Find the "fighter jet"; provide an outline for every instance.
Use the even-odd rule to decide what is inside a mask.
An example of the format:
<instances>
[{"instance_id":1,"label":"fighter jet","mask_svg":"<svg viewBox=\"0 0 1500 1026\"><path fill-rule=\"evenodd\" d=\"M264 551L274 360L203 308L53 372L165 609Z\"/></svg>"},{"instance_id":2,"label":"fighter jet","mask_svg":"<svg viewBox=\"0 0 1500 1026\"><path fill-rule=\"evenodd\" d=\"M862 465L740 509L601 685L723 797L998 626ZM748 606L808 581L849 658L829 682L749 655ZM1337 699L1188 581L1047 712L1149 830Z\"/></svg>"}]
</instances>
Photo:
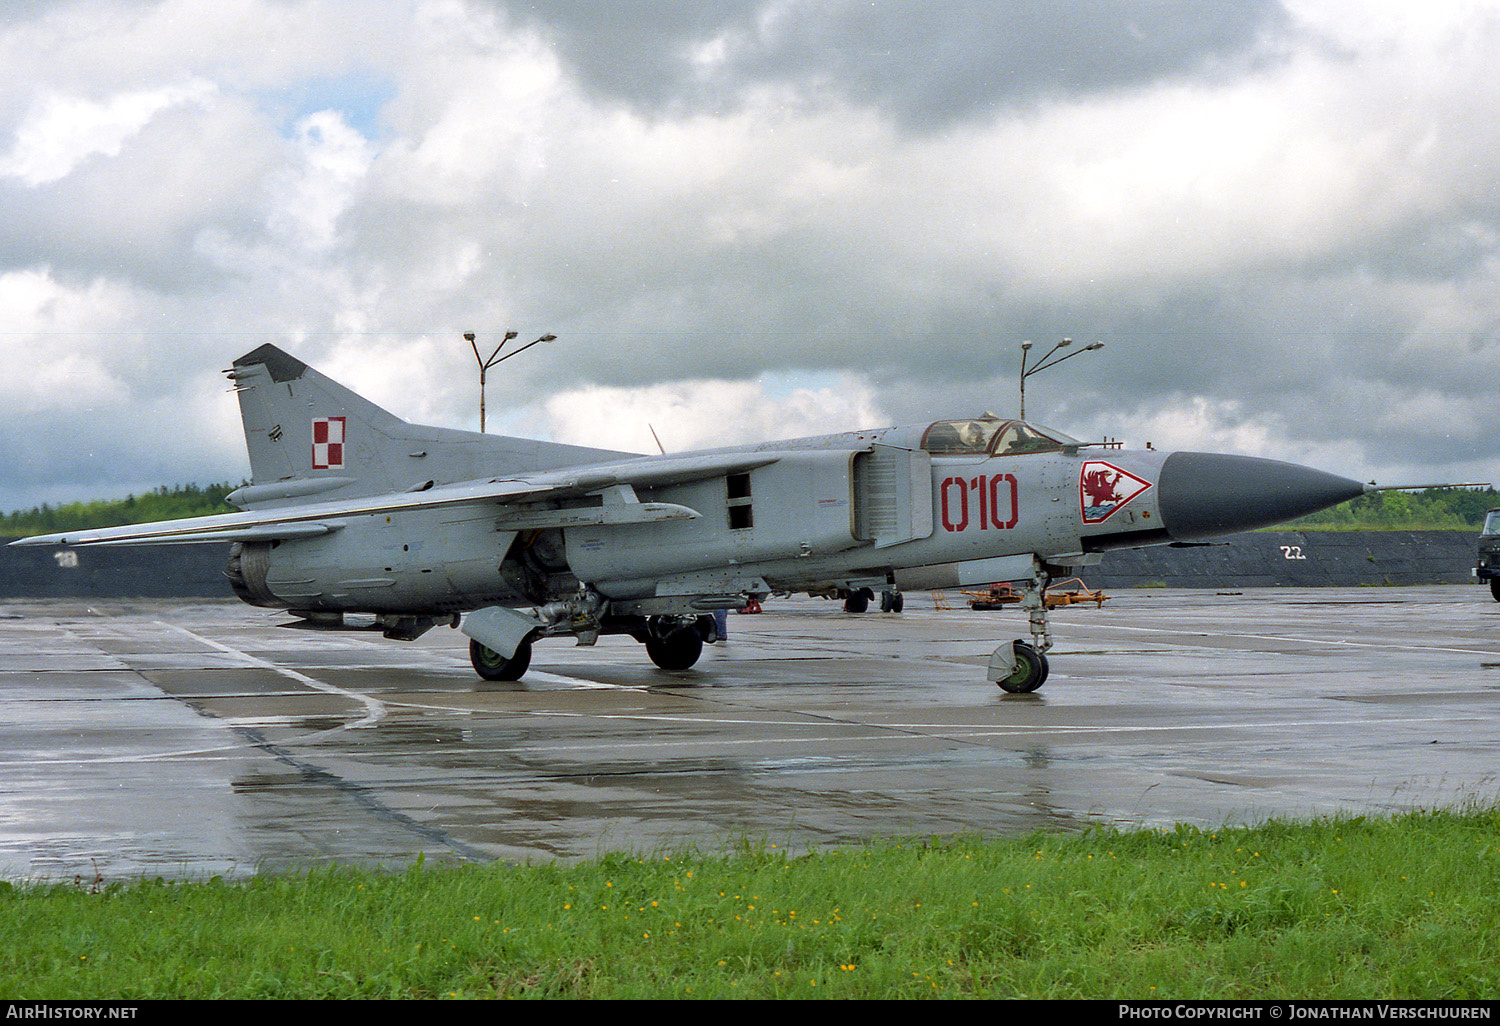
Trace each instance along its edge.
<instances>
[{"instance_id":1,"label":"fighter jet","mask_svg":"<svg viewBox=\"0 0 1500 1026\"><path fill-rule=\"evenodd\" d=\"M1303 466L1236 455L1125 449L1117 443L1088 443L1020 419L979 416L670 455L643 455L417 425L401 420L274 346L263 344L226 370L238 394L253 480L228 496L238 513L27 538L12 544L61 546L221 541L230 543L227 581L244 602L290 612L295 627L381 630L386 638L411 641L438 624L462 628L476 673L488 680L520 680L538 639L565 635L591 646L603 634L629 634L664 671L687 670L717 638L713 611L798 592L840 598L858 612L880 591L883 608L899 610L906 590L958 588L1004 581L1022 583L1031 637L999 645L990 659L988 677L1008 692L1032 692L1046 680L1052 640L1042 593L1052 576L1070 576L1114 549L1195 542L1292 519L1361 495L1367 485Z\"/></svg>"}]
</instances>

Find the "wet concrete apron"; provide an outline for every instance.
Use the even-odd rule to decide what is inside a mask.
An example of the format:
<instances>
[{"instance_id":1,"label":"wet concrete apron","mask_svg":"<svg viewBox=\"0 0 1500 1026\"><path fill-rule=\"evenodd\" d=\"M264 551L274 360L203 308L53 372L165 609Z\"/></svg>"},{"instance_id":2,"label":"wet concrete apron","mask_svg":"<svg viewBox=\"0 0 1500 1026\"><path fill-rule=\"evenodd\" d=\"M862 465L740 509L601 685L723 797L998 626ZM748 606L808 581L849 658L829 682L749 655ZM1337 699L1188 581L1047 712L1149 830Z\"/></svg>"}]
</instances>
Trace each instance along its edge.
<instances>
[{"instance_id":1,"label":"wet concrete apron","mask_svg":"<svg viewBox=\"0 0 1500 1026\"><path fill-rule=\"evenodd\" d=\"M1034 696L1007 696L982 678L991 647L1026 632L1018 612L971 612L950 592L946 612L924 594L908 595L905 613L850 615L822 600L773 600L761 616L730 616L730 637L689 672L659 672L632 640L606 637L593 649L543 642L523 682L488 685L473 676L462 635L441 629L409 645L369 635L280 630L277 615L239 605L101 600L9 601L0 615L0 878L198 876L330 863L401 865L414 858L462 860L583 858L606 851L717 847L743 837L798 848L851 844L870 837L1192 822L1206 825L1341 811L1388 811L1494 799L1500 767L1500 605L1475 586L1405 589L1137 590L1055 612L1051 678Z\"/></svg>"}]
</instances>

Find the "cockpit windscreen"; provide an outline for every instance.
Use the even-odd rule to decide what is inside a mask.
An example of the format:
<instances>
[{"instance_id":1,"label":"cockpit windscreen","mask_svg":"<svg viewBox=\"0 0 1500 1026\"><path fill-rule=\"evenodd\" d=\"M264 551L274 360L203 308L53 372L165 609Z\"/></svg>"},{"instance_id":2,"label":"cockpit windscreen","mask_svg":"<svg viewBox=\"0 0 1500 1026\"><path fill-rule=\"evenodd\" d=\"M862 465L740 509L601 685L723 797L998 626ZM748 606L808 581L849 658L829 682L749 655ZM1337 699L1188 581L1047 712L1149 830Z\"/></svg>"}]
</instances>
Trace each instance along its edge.
<instances>
[{"instance_id":1,"label":"cockpit windscreen","mask_svg":"<svg viewBox=\"0 0 1500 1026\"><path fill-rule=\"evenodd\" d=\"M1059 432L1021 421L985 417L974 419L941 421L932 423L923 435L922 448L934 455L1015 455L1059 451L1066 445L1079 445L1076 439Z\"/></svg>"}]
</instances>

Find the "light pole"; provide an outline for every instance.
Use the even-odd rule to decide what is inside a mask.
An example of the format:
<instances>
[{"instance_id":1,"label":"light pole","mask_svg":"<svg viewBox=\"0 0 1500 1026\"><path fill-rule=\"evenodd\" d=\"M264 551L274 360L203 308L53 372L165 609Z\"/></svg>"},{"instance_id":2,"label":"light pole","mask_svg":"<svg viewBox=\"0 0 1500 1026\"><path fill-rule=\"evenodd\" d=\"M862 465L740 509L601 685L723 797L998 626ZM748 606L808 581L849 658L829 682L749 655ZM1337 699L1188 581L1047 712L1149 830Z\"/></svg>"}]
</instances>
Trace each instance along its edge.
<instances>
[{"instance_id":1,"label":"light pole","mask_svg":"<svg viewBox=\"0 0 1500 1026\"><path fill-rule=\"evenodd\" d=\"M509 329L487 359L480 356L474 332L463 333L463 338L470 344L479 367L480 381L480 433L485 431L486 415L485 390L488 370L493 366L540 343L556 340L555 334L546 334L526 345L503 356L498 355L504 345L518 336L518 332Z\"/></svg>"},{"instance_id":2,"label":"light pole","mask_svg":"<svg viewBox=\"0 0 1500 1026\"><path fill-rule=\"evenodd\" d=\"M1019 383L1020 389L1020 419L1025 420L1025 383L1027 378L1032 375L1082 353L1101 349L1104 345L1103 341L1098 341L1081 349L1064 354L1053 359L1054 354L1067 347L1072 345L1072 340L1065 337L1034 365L1028 369L1027 362L1032 343L1025 340L1021 346L1023 354Z\"/></svg>"}]
</instances>

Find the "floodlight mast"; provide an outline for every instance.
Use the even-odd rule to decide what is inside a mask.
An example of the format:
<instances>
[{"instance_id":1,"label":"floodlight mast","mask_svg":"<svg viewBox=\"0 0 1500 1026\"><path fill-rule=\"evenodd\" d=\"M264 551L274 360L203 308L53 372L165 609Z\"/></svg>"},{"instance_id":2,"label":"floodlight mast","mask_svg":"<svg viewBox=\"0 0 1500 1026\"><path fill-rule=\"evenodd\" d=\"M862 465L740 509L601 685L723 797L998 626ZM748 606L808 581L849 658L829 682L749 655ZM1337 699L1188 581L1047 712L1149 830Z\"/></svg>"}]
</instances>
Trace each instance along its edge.
<instances>
[{"instance_id":1,"label":"floodlight mast","mask_svg":"<svg viewBox=\"0 0 1500 1026\"><path fill-rule=\"evenodd\" d=\"M463 334L463 339L470 344L479 367L480 385L480 410L479 431L484 434L486 422L486 401L485 394L488 370L495 365L540 343L556 340L555 334L545 334L528 344L503 356L499 355L505 344L517 337L519 332L507 329L502 339L487 359L481 356L477 345L475 332L467 332Z\"/></svg>"},{"instance_id":2,"label":"floodlight mast","mask_svg":"<svg viewBox=\"0 0 1500 1026\"><path fill-rule=\"evenodd\" d=\"M1101 340L1082 348L1052 359L1060 350L1072 345L1072 339L1064 338L1051 349L1033 366L1028 369L1027 362L1032 343L1025 340L1021 345L1023 356L1019 381L1020 399L1019 419L1025 420L1025 383L1029 376L1083 353L1100 349L1105 345Z\"/></svg>"}]
</instances>

